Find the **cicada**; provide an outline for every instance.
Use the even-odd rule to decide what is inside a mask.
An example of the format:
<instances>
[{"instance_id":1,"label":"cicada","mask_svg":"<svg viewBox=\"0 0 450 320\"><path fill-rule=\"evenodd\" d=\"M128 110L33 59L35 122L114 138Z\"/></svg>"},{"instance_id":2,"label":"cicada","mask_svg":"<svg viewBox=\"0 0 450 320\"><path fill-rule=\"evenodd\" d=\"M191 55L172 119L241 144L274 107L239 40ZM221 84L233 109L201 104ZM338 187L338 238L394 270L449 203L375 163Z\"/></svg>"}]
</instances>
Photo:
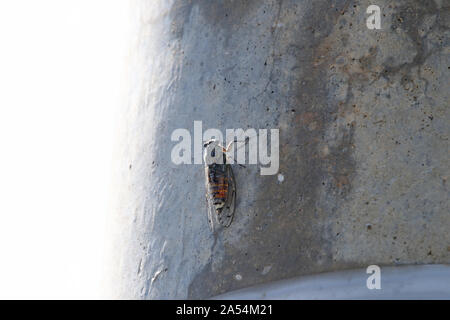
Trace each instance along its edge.
<instances>
[{"instance_id":1,"label":"cicada","mask_svg":"<svg viewBox=\"0 0 450 320\"><path fill-rule=\"evenodd\" d=\"M219 141L213 139L204 143L204 157L205 167L206 189L206 194L208 222L212 231L216 230L215 226L229 227L232 222L234 215L236 203L236 185L233 172L231 165L227 160L228 158L227 153L233 141L225 148L220 145Z\"/></svg>"}]
</instances>

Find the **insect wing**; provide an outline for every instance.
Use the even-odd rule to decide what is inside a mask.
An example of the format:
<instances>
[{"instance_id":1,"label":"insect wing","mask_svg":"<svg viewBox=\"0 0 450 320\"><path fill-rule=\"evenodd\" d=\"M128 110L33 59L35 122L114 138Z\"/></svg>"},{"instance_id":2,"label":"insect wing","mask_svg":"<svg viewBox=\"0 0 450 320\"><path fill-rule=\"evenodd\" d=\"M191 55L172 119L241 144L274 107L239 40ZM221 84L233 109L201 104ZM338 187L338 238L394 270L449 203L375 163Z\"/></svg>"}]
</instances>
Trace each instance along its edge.
<instances>
[{"instance_id":1,"label":"insect wing","mask_svg":"<svg viewBox=\"0 0 450 320\"><path fill-rule=\"evenodd\" d=\"M213 202L209 193L209 183L208 179L209 175L209 167L205 165L205 194L207 211L207 215L208 223L210 227L211 230L214 231L214 227L215 219L214 215L215 211L214 209Z\"/></svg>"},{"instance_id":2,"label":"insect wing","mask_svg":"<svg viewBox=\"0 0 450 320\"><path fill-rule=\"evenodd\" d=\"M236 193L236 189L234 175L232 170L231 165L226 165L226 177L228 181L228 187L227 198L223 210L217 213L218 222L219 222L221 226L226 227L230 226L234 216L235 206Z\"/></svg>"}]
</instances>

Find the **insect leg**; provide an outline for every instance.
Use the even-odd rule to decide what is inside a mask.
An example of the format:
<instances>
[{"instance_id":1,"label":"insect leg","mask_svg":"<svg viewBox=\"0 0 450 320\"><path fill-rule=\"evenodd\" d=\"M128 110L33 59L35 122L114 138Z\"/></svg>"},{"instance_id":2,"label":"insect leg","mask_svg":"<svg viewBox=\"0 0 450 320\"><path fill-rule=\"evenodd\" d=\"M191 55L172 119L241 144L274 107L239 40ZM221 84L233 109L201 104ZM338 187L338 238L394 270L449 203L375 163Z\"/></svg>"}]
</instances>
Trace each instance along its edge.
<instances>
[{"instance_id":1,"label":"insect leg","mask_svg":"<svg viewBox=\"0 0 450 320\"><path fill-rule=\"evenodd\" d=\"M231 149L232 144L238 142L237 138L228 144L226 148L225 148L222 146L221 146L223 151L225 154L227 158L228 159L232 161L229 163L236 163L235 161L235 159L231 158L228 154L230 147ZM247 136L243 142L245 142L243 146L245 146L246 142L247 144L249 140L249 136L248 138ZM244 168L247 168L244 165L237 163L240 166ZM241 142L243 141L241 140L240 140ZM239 147L238 151L240 149Z\"/></svg>"}]
</instances>

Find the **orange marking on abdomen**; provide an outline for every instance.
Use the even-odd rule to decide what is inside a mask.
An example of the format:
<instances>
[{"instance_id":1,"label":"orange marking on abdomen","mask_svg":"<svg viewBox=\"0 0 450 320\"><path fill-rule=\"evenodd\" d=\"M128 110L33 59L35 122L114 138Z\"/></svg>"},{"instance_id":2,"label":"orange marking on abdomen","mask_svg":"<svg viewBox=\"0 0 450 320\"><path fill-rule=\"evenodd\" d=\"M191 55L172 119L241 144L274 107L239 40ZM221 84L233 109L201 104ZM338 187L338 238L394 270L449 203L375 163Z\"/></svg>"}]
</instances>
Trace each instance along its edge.
<instances>
[{"instance_id":1,"label":"orange marking on abdomen","mask_svg":"<svg viewBox=\"0 0 450 320\"><path fill-rule=\"evenodd\" d=\"M227 191L229 190L225 189L219 189L217 193L215 195L216 198L226 198L228 192Z\"/></svg>"}]
</instances>

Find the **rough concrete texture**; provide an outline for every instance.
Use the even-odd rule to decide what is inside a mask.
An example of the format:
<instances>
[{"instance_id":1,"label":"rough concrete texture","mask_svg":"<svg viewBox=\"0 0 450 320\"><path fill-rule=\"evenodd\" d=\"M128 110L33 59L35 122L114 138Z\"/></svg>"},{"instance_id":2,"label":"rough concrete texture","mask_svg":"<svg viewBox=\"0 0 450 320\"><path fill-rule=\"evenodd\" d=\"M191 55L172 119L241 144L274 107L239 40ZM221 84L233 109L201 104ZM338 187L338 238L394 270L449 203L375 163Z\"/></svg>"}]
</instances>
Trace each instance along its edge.
<instances>
[{"instance_id":1,"label":"rough concrete texture","mask_svg":"<svg viewBox=\"0 0 450 320\"><path fill-rule=\"evenodd\" d=\"M368 30L366 9L374 1L283 0L217 1L159 0L136 2L137 29L130 65L130 89L123 117L118 167L115 248L116 295L125 298L206 298L232 290L285 278L377 264L382 265L450 263L449 168L449 127L450 9L448 1L377 1L382 13L381 30ZM219 234L216 242L207 225L203 165L174 165L170 158L172 146L171 133L177 128L193 129L193 120L203 120L203 128L235 128L280 128L280 173L285 177L281 183L276 176L260 176L258 166L234 167L237 184L237 207L233 225Z\"/></svg>"}]
</instances>

